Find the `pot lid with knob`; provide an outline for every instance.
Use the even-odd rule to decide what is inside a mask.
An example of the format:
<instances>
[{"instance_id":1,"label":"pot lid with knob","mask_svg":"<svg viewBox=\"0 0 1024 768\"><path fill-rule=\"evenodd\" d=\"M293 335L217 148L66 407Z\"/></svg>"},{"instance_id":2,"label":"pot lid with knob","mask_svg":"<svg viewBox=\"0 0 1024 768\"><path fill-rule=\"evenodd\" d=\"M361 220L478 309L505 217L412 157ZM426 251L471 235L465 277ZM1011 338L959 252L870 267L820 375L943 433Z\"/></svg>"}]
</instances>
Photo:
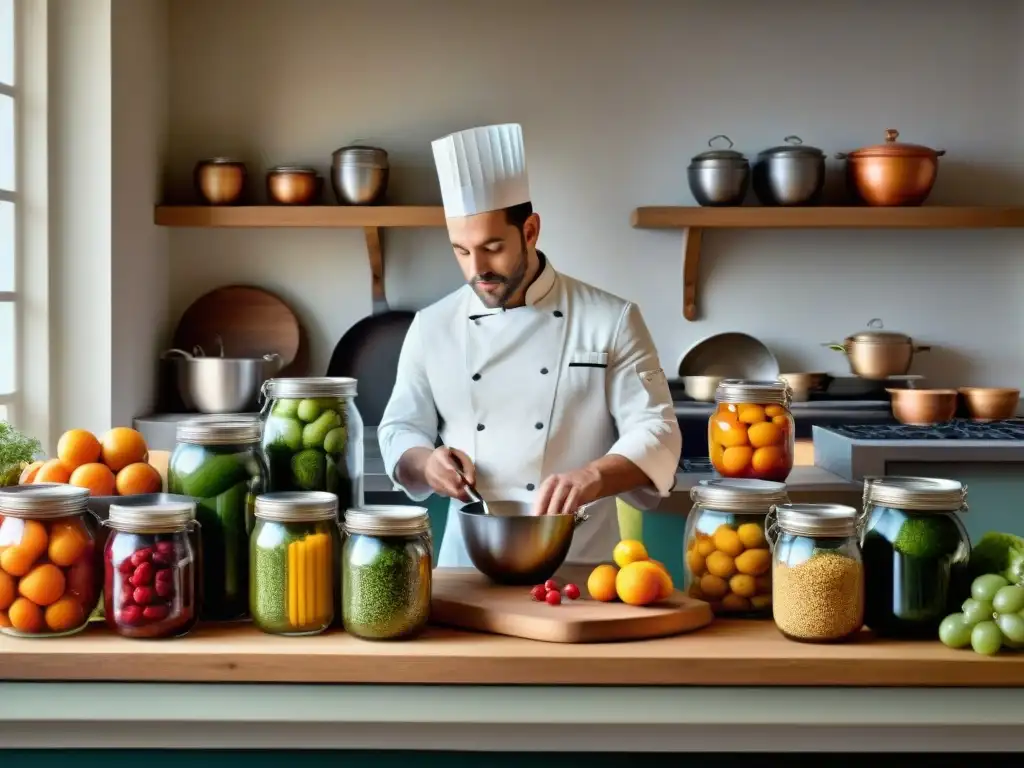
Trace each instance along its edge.
<instances>
[{"instance_id":1,"label":"pot lid with knob","mask_svg":"<svg viewBox=\"0 0 1024 768\"><path fill-rule=\"evenodd\" d=\"M912 340L910 336L900 332L883 330L883 323L881 319L874 318L867 323L868 330L860 331L846 338L847 342L862 344L911 344Z\"/></svg>"},{"instance_id":2,"label":"pot lid with knob","mask_svg":"<svg viewBox=\"0 0 1024 768\"><path fill-rule=\"evenodd\" d=\"M709 149L692 157L691 162L696 165L706 166L713 165L747 165L748 161L744 154L731 148L735 145L727 135L717 135L708 140ZM715 140L723 140L728 143L728 148L715 148Z\"/></svg>"},{"instance_id":3,"label":"pot lid with knob","mask_svg":"<svg viewBox=\"0 0 1024 768\"><path fill-rule=\"evenodd\" d=\"M886 157L917 157L936 158L944 155L946 150L938 150L922 145L897 141L900 133L894 129L887 129L885 133L885 139L884 143L861 148L847 153L839 153L836 157L840 159L847 158L852 159Z\"/></svg>"},{"instance_id":4,"label":"pot lid with knob","mask_svg":"<svg viewBox=\"0 0 1024 768\"><path fill-rule=\"evenodd\" d=\"M762 151L758 154L759 159L764 159L776 157L801 157L824 158L825 154L822 149L808 145L804 145L801 138L794 135L784 137L784 144L766 149Z\"/></svg>"}]
</instances>

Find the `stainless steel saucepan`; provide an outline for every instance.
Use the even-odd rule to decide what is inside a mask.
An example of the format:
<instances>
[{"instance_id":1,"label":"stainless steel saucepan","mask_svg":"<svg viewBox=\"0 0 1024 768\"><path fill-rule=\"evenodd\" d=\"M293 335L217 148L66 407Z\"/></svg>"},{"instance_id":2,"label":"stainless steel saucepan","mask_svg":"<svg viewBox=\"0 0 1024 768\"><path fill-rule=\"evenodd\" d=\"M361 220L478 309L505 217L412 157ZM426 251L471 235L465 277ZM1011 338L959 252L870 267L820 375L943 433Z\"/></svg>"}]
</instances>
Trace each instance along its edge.
<instances>
[{"instance_id":1,"label":"stainless steel saucepan","mask_svg":"<svg viewBox=\"0 0 1024 768\"><path fill-rule=\"evenodd\" d=\"M196 348L193 355L181 349L170 349L162 356L174 364L177 389L186 408L208 414L241 413L259 410L258 398L263 383L277 374L282 369L282 359L275 353L267 354L260 358L234 358L203 356L201 349Z\"/></svg>"},{"instance_id":2,"label":"stainless steel saucepan","mask_svg":"<svg viewBox=\"0 0 1024 768\"><path fill-rule=\"evenodd\" d=\"M468 554L475 567L494 582L507 585L536 585L551 577L564 562L570 548L575 528L589 518L585 511L591 505L585 505L572 514L539 516L532 514L532 504L528 502L506 501L489 501L486 512L482 502L470 502L457 511Z\"/></svg>"}]
</instances>

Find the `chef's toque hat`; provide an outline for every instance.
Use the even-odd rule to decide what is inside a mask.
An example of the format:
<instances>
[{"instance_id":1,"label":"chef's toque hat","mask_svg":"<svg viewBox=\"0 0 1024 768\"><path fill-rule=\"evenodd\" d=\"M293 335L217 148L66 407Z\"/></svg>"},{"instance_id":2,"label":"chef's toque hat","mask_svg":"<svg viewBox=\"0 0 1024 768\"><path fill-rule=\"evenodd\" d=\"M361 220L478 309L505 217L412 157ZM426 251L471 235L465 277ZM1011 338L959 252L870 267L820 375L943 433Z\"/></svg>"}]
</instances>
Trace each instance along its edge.
<instances>
[{"instance_id":1,"label":"chef's toque hat","mask_svg":"<svg viewBox=\"0 0 1024 768\"><path fill-rule=\"evenodd\" d=\"M530 201L529 187L522 130L520 124L505 124L473 128L448 135L432 143L446 217L461 217L502 209Z\"/></svg>"}]
</instances>

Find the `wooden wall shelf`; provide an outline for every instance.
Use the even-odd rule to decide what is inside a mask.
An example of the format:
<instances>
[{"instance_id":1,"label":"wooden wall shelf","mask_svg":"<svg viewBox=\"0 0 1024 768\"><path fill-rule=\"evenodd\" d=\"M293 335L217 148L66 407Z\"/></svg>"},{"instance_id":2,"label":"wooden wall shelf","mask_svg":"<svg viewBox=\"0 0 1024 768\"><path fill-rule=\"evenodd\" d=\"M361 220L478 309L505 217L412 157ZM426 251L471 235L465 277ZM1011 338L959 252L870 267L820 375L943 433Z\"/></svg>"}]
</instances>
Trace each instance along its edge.
<instances>
[{"instance_id":1,"label":"wooden wall shelf","mask_svg":"<svg viewBox=\"0 0 1024 768\"><path fill-rule=\"evenodd\" d=\"M631 223L635 229L683 229L683 316L693 322L698 316L698 292L700 255L703 231L707 229L797 229L969 229L1024 228L1024 207L968 207L946 206L896 207L696 207L639 207L632 212Z\"/></svg>"},{"instance_id":2,"label":"wooden wall shelf","mask_svg":"<svg viewBox=\"0 0 1024 768\"><path fill-rule=\"evenodd\" d=\"M293 206L272 205L266 206L179 206L157 205L154 214L155 225L172 227L229 228L361 228L364 234L371 271L373 297L375 301L385 301L383 276L384 270L384 238L382 230L387 228L442 227L446 225L442 206L343 206L339 205Z\"/></svg>"}]
</instances>

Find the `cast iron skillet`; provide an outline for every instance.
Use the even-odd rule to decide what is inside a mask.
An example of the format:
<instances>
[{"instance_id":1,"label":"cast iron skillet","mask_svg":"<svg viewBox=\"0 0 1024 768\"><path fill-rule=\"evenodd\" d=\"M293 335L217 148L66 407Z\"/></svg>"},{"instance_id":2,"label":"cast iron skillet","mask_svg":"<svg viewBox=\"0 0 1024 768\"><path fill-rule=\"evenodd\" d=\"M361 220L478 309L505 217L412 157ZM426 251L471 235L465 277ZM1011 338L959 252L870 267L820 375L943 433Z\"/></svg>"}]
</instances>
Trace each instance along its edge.
<instances>
[{"instance_id":1,"label":"cast iron skillet","mask_svg":"<svg viewBox=\"0 0 1024 768\"><path fill-rule=\"evenodd\" d=\"M326 375L332 377L352 377L358 379L358 392L356 403L364 424L374 427L379 424L395 384L398 361L403 343L415 315L413 311L389 309L384 291L383 278L375 275L373 281L373 314L359 321L346 332L336 346L329 363Z\"/></svg>"}]
</instances>

